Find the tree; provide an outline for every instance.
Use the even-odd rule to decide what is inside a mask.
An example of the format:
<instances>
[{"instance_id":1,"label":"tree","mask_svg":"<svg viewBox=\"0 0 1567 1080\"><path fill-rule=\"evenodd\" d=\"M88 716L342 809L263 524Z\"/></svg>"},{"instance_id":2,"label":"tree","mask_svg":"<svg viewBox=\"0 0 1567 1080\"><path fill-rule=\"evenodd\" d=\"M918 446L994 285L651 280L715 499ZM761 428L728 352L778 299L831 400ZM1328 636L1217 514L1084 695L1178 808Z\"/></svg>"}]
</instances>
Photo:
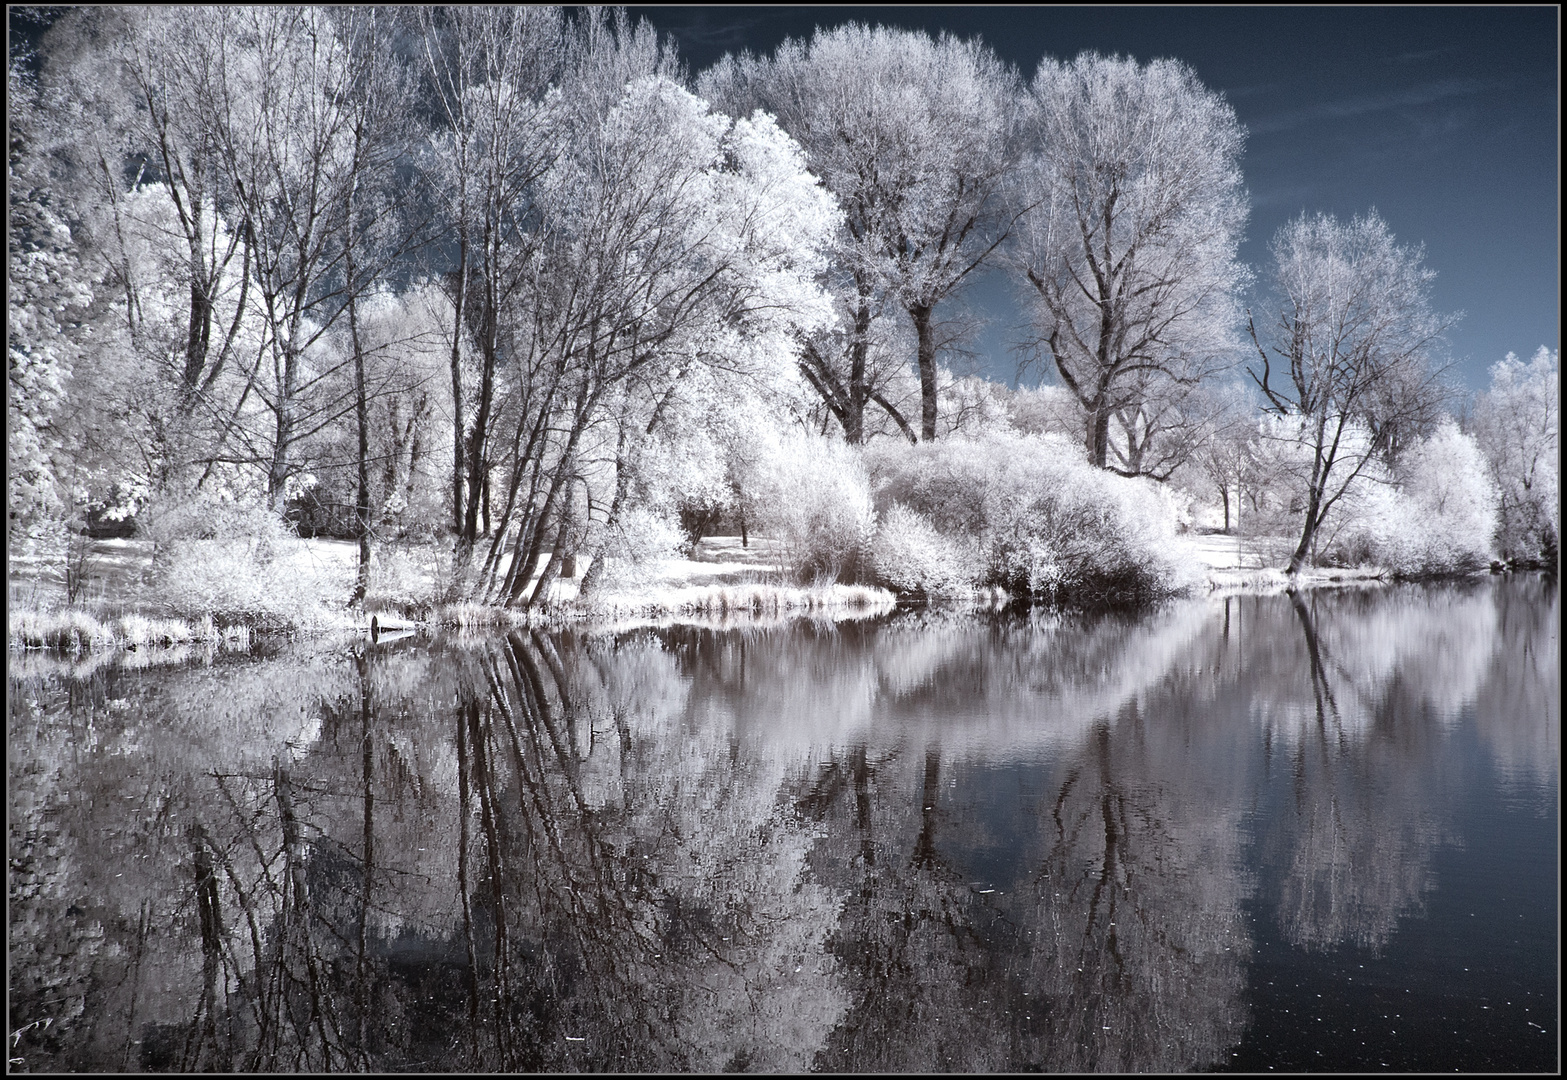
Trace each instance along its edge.
<instances>
[{"instance_id":1,"label":"tree","mask_svg":"<svg viewBox=\"0 0 1567 1080\"><path fill-rule=\"evenodd\" d=\"M1384 221L1373 212L1343 224L1330 214L1302 215L1279 230L1272 244L1273 280L1279 312L1266 347L1253 322L1248 324L1260 365L1249 372L1308 460L1298 494L1304 502L1301 536L1287 568L1294 575L1307 563L1317 533L1335 505L1384 454L1375 433L1396 428L1413 429L1447 394L1434 354L1453 319L1432 312L1427 291L1435 273L1423 266L1423 249L1399 247Z\"/></svg>"},{"instance_id":2,"label":"tree","mask_svg":"<svg viewBox=\"0 0 1567 1080\"><path fill-rule=\"evenodd\" d=\"M1491 368L1491 386L1480 395L1474 412L1473 431L1484 452L1499 492L1497 544L1501 555L1507 558L1542 559L1550 565L1556 562L1559 539L1559 381L1558 354L1542 345L1527 366L1511 353Z\"/></svg>"},{"instance_id":3,"label":"tree","mask_svg":"<svg viewBox=\"0 0 1567 1080\"><path fill-rule=\"evenodd\" d=\"M691 364L793 365L795 337L826 321L825 299L814 283L833 221L831 202L805 170L799 148L766 116L731 121L662 76L645 75L632 81L601 115L573 119L561 153L540 178L534 206L539 238L513 305L506 312L515 349L506 396L497 409L505 441L499 457L502 475L509 474L483 576L492 581L508 540L515 551L508 572L492 593L507 602L531 604L549 585L571 530L584 438L624 390L658 400ZM606 37L598 63L613 70L621 51L637 43ZM531 570L544 549L552 551L537 587L528 592Z\"/></svg>"},{"instance_id":4,"label":"tree","mask_svg":"<svg viewBox=\"0 0 1567 1080\"><path fill-rule=\"evenodd\" d=\"M1449 418L1443 421L1430 436L1408 448L1399 463L1400 490L1393 504L1392 520L1383 544L1383 563L1400 573L1421 575L1471 572L1484 567L1491 558L1498 521L1498 491L1479 445Z\"/></svg>"},{"instance_id":5,"label":"tree","mask_svg":"<svg viewBox=\"0 0 1567 1080\"><path fill-rule=\"evenodd\" d=\"M1157 377L1144 384L1136 400L1114 413L1115 423L1109 437L1107 467L1127 477L1146 476L1165 482L1202 452L1205 447L1238 418L1238 404L1232 389L1210 382L1186 382Z\"/></svg>"},{"instance_id":6,"label":"tree","mask_svg":"<svg viewBox=\"0 0 1567 1080\"><path fill-rule=\"evenodd\" d=\"M452 306L450 368L454 417L452 491L453 529L470 552L478 536L480 503L487 491L497 367L503 353L511 350L503 317L523 279L525 262L537 243L537 223L530 211L531 187L559 152L562 102L544 100L552 82L559 80L566 55L561 10L537 7L420 9L419 17L426 81L441 126L422 164L457 260L447 275ZM479 354L478 386L464 389L464 344Z\"/></svg>"},{"instance_id":7,"label":"tree","mask_svg":"<svg viewBox=\"0 0 1567 1080\"><path fill-rule=\"evenodd\" d=\"M1086 414L1086 448L1090 462L1106 467L1112 418L1124 414L1129 435L1141 439L1138 414L1229 365L1238 318L1236 295L1247 274L1235 256L1248 211L1238 163L1245 134L1221 96L1204 88L1188 65L1161 59L1147 65L1088 52L1068 64L1043 59L1030 89L1028 127L1029 151L1019 173L1023 211L1010 259L1030 305L1038 349L1049 359Z\"/></svg>"},{"instance_id":8,"label":"tree","mask_svg":"<svg viewBox=\"0 0 1567 1080\"><path fill-rule=\"evenodd\" d=\"M1245 387L1238 385L1219 395L1211 421L1197 449L1187 461L1185 475L1201 477L1191 485L1198 489L1205 484L1220 497L1224 518L1223 531L1228 535L1232 529L1232 498L1236 512L1240 509L1241 489L1251 463L1253 446L1257 435L1253 408L1240 393Z\"/></svg>"},{"instance_id":9,"label":"tree","mask_svg":"<svg viewBox=\"0 0 1567 1080\"><path fill-rule=\"evenodd\" d=\"M845 213L845 229L834 258L832 275L846 329L808 342L801 363L804 374L833 411L851 444L863 441L865 405L876 402L912 437L911 427L885 395L873 355L874 324L887 310L901 308L912 321L921 386L920 437L929 441L937 436L937 306L957 293L993 255L1011 228L1003 193L1015 161L1018 85L1017 75L980 42L853 24L818 32L809 43L787 39L772 58L726 57L699 83L703 94L737 113L764 107L805 148L811 168L837 197Z\"/></svg>"},{"instance_id":10,"label":"tree","mask_svg":"<svg viewBox=\"0 0 1567 1080\"><path fill-rule=\"evenodd\" d=\"M339 29L348 68L348 92L349 176L344 193L343 282L354 371L357 432L355 521L359 558L354 600L362 602L368 589L371 552L371 507L369 404L365 344L361 336L359 297L375 285L422 229L399 230L397 206L402 200L396 165L407 152L406 126L410 115L407 74L390 52L391 20L372 9L347 9Z\"/></svg>"},{"instance_id":11,"label":"tree","mask_svg":"<svg viewBox=\"0 0 1567 1080\"><path fill-rule=\"evenodd\" d=\"M356 410L351 385L331 395L324 391L339 384L330 377L353 362L353 353L333 355L326 338L347 311L349 296L368 287L367 275L350 271L352 193L364 182L369 155L364 145L363 94L355 94L355 80L365 74L362 51L350 49L333 17L320 9L239 8L202 11L214 24L201 44L215 70L203 105L250 258L255 302L265 317L266 339L253 387L269 418L267 431L250 433L244 458L265 469L267 496L279 513L298 470L296 452L300 443Z\"/></svg>"},{"instance_id":12,"label":"tree","mask_svg":"<svg viewBox=\"0 0 1567 1080\"><path fill-rule=\"evenodd\" d=\"M180 357L180 397L188 409L202 392L211 390L231 356L248 298L248 256L240 230L226 228L219 216L222 191L221 150L211 124L213 99L224 91L215 81L223 30L208 12L148 9L134 15L114 50L136 107L130 112L131 152L152 166L146 173L167 191L175 210L176 233L187 257L184 341L173 344ZM119 161L111 162L101 148L98 157L106 202L115 210L116 189L122 184ZM241 289L229 320L219 319L218 297L237 268ZM122 286L127 292L128 315L137 311L136 284L127 271Z\"/></svg>"},{"instance_id":13,"label":"tree","mask_svg":"<svg viewBox=\"0 0 1567 1080\"><path fill-rule=\"evenodd\" d=\"M79 322L94 298L94 277L76 243L50 167L50 157L67 138L56 117L59 104L14 55L8 65L8 340L7 443L8 535L15 537L59 516L63 504L56 470L57 434L53 429L82 346Z\"/></svg>"}]
</instances>

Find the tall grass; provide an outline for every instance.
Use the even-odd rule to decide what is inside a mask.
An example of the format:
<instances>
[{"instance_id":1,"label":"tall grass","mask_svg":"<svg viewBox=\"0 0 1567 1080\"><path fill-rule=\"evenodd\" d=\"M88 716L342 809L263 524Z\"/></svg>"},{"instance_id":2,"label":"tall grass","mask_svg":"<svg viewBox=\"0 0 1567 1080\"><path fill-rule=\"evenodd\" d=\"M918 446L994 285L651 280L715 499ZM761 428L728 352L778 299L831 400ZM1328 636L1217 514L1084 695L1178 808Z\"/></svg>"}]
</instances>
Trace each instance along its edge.
<instances>
[{"instance_id":1,"label":"tall grass","mask_svg":"<svg viewBox=\"0 0 1567 1080\"><path fill-rule=\"evenodd\" d=\"M80 608L49 609L12 609L8 614L8 649L13 652L31 649L50 649L74 655L108 652L118 649L139 650L165 648L196 643L215 643L230 648L249 648L253 637L249 628L243 624L219 629L208 615L194 622L171 618L156 618L133 613L102 619Z\"/></svg>"},{"instance_id":2,"label":"tall grass","mask_svg":"<svg viewBox=\"0 0 1567 1080\"><path fill-rule=\"evenodd\" d=\"M772 614L783 612L813 612L840 609L861 610L893 607L895 599L889 591L875 587L833 583L808 586L792 586L753 582L736 584L655 588L642 593L606 596L580 610L582 614L596 616L610 615L715 614L739 613Z\"/></svg>"}]
</instances>

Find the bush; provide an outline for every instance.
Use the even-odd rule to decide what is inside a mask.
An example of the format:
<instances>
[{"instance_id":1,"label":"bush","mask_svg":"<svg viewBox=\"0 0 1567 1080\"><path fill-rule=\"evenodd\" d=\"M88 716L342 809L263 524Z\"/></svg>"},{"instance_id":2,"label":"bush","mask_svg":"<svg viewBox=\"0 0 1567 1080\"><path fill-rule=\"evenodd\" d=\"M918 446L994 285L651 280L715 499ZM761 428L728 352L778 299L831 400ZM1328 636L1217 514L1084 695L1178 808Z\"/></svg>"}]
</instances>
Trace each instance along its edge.
<instances>
[{"instance_id":1,"label":"bush","mask_svg":"<svg viewBox=\"0 0 1567 1080\"><path fill-rule=\"evenodd\" d=\"M893 502L882 515L871 548L874 578L900 593L918 594L929 597L958 596L970 593L979 582L981 563L977 546L972 539L951 537L941 534L924 516L902 504Z\"/></svg>"},{"instance_id":2,"label":"bush","mask_svg":"<svg viewBox=\"0 0 1567 1080\"><path fill-rule=\"evenodd\" d=\"M1371 528L1375 559L1402 576L1429 576L1472 572L1484 568L1490 560L1497 519L1497 492L1484 457L1474 440L1448 420L1431 436L1406 452L1398 470L1400 486L1384 504L1383 512Z\"/></svg>"},{"instance_id":3,"label":"bush","mask_svg":"<svg viewBox=\"0 0 1567 1080\"><path fill-rule=\"evenodd\" d=\"M1477 401L1474 416L1474 433L1488 460L1499 494L1499 519L1496 541L1502 557L1556 566L1560 511L1559 486L1559 369L1557 352L1541 346L1527 366L1512 353L1491 368L1492 386Z\"/></svg>"},{"instance_id":4,"label":"bush","mask_svg":"<svg viewBox=\"0 0 1567 1080\"><path fill-rule=\"evenodd\" d=\"M650 579L650 570L658 561L679 556L686 541L679 528L668 514L647 506L631 506L623 509L614 524L605 532L598 557L606 561L597 581L604 587L623 589L644 586Z\"/></svg>"},{"instance_id":5,"label":"bush","mask_svg":"<svg viewBox=\"0 0 1567 1080\"><path fill-rule=\"evenodd\" d=\"M781 435L778 443L751 475L748 494L757 510L758 531L781 540L791 572L801 581L857 580L865 568L867 549L876 527L867 474L857 450L837 440L793 432Z\"/></svg>"},{"instance_id":6,"label":"bush","mask_svg":"<svg viewBox=\"0 0 1567 1080\"><path fill-rule=\"evenodd\" d=\"M953 580L950 560L961 550L976 563L964 580L1042 596L1126 600L1149 599L1178 591L1191 584L1191 569L1172 556L1178 506L1153 480L1128 479L1086 464L1077 446L1058 435L1032 436L995 432L972 438L957 438L914 446L877 446L866 453L880 509L890 527L876 539L878 574L893 588L905 581ZM911 562L900 571L889 564L901 550ZM904 513L918 515L926 528L910 525Z\"/></svg>"},{"instance_id":7,"label":"bush","mask_svg":"<svg viewBox=\"0 0 1567 1080\"><path fill-rule=\"evenodd\" d=\"M152 501L139 516L140 526L154 542L154 597L175 614L190 617L212 614L225 622L259 623L286 629L325 621L325 607L348 598L327 595L333 585L305 555L302 545L282 520L258 500L230 500L197 496L184 499L165 497Z\"/></svg>"},{"instance_id":8,"label":"bush","mask_svg":"<svg viewBox=\"0 0 1567 1080\"><path fill-rule=\"evenodd\" d=\"M369 583L364 602L365 610L391 610L410 615L432 609L449 591L455 574L454 555L449 547L431 544L387 543L374 547L370 566Z\"/></svg>"}]
</instances>

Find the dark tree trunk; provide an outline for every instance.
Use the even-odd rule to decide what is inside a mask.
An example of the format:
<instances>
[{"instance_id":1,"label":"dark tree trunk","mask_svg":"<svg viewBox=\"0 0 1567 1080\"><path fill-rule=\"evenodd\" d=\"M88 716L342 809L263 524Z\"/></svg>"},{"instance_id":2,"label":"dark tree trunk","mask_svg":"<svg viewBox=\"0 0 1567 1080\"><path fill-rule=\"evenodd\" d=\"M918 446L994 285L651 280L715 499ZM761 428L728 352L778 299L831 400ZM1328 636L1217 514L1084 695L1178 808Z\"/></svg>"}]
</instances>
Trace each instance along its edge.
<instances>
[{"instance_id":1,"label":"dark tree trunk","mask_svg":"<svg viewBox=\"0 0 1567 1080\"><path fill-rule=\"evenodd\" d=\"M1105 468L1108 454L1108 435L1110 415L1109 409L1102 406L1090 411L1087 433L1087 449L1090 463L1099 468Z\"/></svg>"},{"instance_id":2,"label":"dark tree trunk","mask_svg":"<svg viewBox=\"0 0 1567 1080\"><path fill-rule=\"evenodd\" d=\"M498 346L497 314L491 295L483 298L484 307L480 336L483 364L474 424L467 441L467 500L461 534L461 542L467 551L476 543L479 530L483 485L488 466L486 459L488 430L493 399Z\"/></svg>"},{"instance_id":3,"label":"dark tree trunk","mask_svg":"<svg viewBox=\"0 0 1567 1080\"><path fill-rule=\"evenodd\" d=\"M354 353L358 438L357 455L357 494L355 512L355 530L358 543L358 565L353 600L362 603L367 593L371 552L369 456L369 420L364 358L357 326L357 307L351 286L348 309L351 345ZM352 264L350 260L349 267L350 280L352 276Z\"/></svg>"},{"instance_id":4,"label":"dark tree trunk","mask_svg":"<svg viewBox=\"0 0 1567 1080\"><path fill-rule=\"evenodd\" d=\"M1302 535L1287 568L1287 573L1291 575L1297 574L1308 562L1310 554L1320 520L1320 509L1321 489L1313 484L1308 501Z\"/></svg>"},{"instance_id":5,"label":"dark tree trunk","mask_svg":"<svg viewBox=\"0 0 1567 1080\"><path fill-rule=\"evenodd\" d=\"M921 438L925 441L933 441L936 436L937 406L937 377L933 328L931 324L932 308L926 305L909 307L909 312L913 320L917 337L918 362L921 386L922 411L921 416Z\"/></svg>"},{"instance_id":6,"label":"dark tree trunk","mask_svg":"<svg viewBox=\"0 0 1567 1080\"><path fill-rule=\"evenodd\" d=\"M459 239L458 266L455 285L453 337L450 358L453 410L453 473L452 477L453 531L460 535L463 529L464 517L464 434L460 343L464 330L465 300L467 269L467 241L465 231L460 231Z\"/></svg>"},{"instance_id":7,"label":"dark tree trunk","mask_svg":"<svg viewBox=\"0 0 1567 1080\"><path fill-rule=\"evenodd\" d=\"M192 271L193 277L190 287L190 308L182 388L188 400L194 397L200 387L210 345L211 324L213 315L213 305L204 281L200 280L201 268L193 264Z\"/></svg>"}]
</instances>

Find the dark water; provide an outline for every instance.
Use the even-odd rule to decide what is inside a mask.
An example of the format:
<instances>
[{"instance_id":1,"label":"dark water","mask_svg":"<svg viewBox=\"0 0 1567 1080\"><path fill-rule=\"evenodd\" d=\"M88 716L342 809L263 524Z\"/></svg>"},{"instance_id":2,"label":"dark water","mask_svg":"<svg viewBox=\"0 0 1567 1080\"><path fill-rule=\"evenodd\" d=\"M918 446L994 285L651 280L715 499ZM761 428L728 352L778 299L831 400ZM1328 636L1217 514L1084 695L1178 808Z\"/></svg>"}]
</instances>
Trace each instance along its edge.
<instances>
[{"instance_id":1,"label":"dark water","mask_svg":"<svg viewBox=\"0 0 1567 1080\"><path fill-rule=\"evenodd\" d=\"M13 1069L824 1070L1549 1070L1558 1066L1559 597L1554 583L1526 577L1450 586L1182 602L1142 616L904 612L851 624L656 630L286 649L269 658L218 658L139 670L13 658L9 679L10 1055Z\"/></svg>"}]
</instances>

